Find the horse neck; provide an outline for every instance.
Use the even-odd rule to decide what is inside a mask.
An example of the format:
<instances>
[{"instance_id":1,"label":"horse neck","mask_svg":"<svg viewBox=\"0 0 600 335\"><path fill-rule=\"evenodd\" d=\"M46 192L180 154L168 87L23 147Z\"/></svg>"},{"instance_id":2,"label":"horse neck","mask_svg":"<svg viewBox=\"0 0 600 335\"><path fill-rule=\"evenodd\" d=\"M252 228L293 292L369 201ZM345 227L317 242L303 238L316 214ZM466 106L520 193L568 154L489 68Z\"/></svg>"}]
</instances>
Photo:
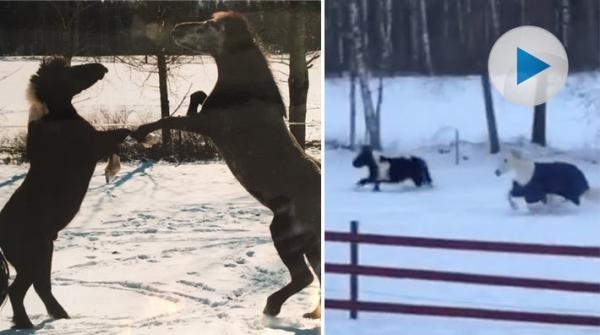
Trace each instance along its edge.
<instances>
[{"instance_id":1,"label":"horse neck","mask_svg":"<svg viewBox=\"0 0 600 335\"><path fill-rule=\"evenodd\" d=\"M53 101L47 103L48 113L46 116L47 119L58 120L72 119L76 119L80 118L76 110L70 101Z\"/></svg>"},{"instance_id":2,"label":"horse neck","mask_svg":"<svg viewBox=\"0 0 600 335\"><path fill-rule=\"evenodd\" d=\"M513 165L515 172L515 179L518 183L522 185L526 185L531 179L533 175L535 167L535 163L526 159L514 158Z\"/></svg>"},{"instance_id":3,"label":"horse neck","mask_svg":"<svg viewBox=\"0 0 600 335\"><path fill-rule=\"evenodd\" d=\"M379 166L377 162L378 156L371 152L370 157L371 157L367 163L367 165L369 169L369 178L372 179L378 179L379 175Z\"/></svg>"},{"instance_id":4,"label":"horse neck","mask_svg":"<svg viewBox=\"0 0 600 335\"><path fill-rule=\"evenodd\" d=\"M194 114L196 114L198 109L198 106L201 104L198 102L194 102L196 103L190 103L189 107L188 105L188 110L187 115Z\"/></svg>"},{"instance_id":5,"label":"horse neck","mask_svg":"<svg viewBox=\"0 0 600 335\"><path fill-rule=\"evenodd\" d=\"M245 48L236 50L233 52L226 52L215 57L218 70L218 79L215 88L213 92L234 92L239 96L245 96L245 95L284 104L265 57L256 45L252 45Z\"/></svg>"}]
</instances>

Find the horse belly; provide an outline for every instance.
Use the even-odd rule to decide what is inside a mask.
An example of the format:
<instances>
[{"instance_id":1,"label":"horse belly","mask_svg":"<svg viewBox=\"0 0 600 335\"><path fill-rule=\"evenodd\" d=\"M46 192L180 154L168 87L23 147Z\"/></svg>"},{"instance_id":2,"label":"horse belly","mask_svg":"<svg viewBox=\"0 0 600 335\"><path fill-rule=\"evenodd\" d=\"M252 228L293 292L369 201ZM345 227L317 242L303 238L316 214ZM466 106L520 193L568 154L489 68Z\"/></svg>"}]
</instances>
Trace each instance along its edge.
<instances>
[{"instance_id":1,"label":"horse belly","mask_svg":"<svg viewBox=\"0 0 600 335\"><path fill-rule=\"evenodd\" d=\"M590 188L585 177L581 171L576 167L570 164L562 163L550 163L543 165L538 165L539 171L534 172L534 178L539 180L546 192L552 194L557 194L574 202L577 203L580 196ZM540 174L540 178L535 178L536 173Z\"/></svg>"}]
</instances>

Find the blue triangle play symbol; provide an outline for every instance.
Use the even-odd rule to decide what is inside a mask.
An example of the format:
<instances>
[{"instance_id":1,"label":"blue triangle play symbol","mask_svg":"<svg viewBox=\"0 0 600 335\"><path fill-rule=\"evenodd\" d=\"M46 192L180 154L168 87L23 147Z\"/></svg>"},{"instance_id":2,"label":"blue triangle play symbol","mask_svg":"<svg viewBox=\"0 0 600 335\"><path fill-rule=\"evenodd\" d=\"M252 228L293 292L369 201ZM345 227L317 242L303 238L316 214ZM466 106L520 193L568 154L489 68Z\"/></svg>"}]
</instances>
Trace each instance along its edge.
<instances>
[{"instance_id":1,"label":"blue triangle play symbol","mask_svg":"<svg viewBox=\"0 0 600 335\"><path fill-rule=\"evenodd\" d=\"M525 81L541 72L550 67L550 65L520 48L517 48L517 85Z\"/></svg>"}]
</instances>

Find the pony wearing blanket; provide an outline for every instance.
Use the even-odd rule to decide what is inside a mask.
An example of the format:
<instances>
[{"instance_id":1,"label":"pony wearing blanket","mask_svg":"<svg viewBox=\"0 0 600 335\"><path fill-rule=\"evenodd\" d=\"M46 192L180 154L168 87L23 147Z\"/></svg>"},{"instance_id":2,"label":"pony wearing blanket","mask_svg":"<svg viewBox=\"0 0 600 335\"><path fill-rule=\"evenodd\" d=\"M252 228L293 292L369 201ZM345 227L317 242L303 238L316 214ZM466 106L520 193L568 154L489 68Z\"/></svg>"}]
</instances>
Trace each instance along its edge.
<instances>
[{"instance_id":1,"label":"pony wearing blanket","mask_svg":"<svg viewBox=\"0 0 600 335\"><path fill-rule=\"evenodd\" d=\"M24 181L11 197L0 212L0 267L5 268L4 257L16 269L16 277L8 289L8 272L3 270L0 274L0 304L4 301L8 293L13 312L13 321L16 328L33 328L32 324L26 312L23 299L31 284L43 302L49 314L56 319L70 317L51 292L51 270L53 251L53 243L59 232L69 224L79 210L98 160L116 151L118 146L131 132L127 129L118 129L107 131L98 131L78 114L71 102L72 98L104 77L108 70L99 63L70 66L60 57L43 62L36 74L31 77L28 93L31 106L29 118L26 150L31 165Z\"/></svg>"},{"instance_id":2,"label":"pony wearing blanket","mask_svg":"<svg viewBox=\"0 0 600 335\"><path fill-rule=\"evenodd\" d=\"M510 205L513 209L517 209L517 205L512 198L524 198L528 206L533 209L535 205L541 203L545 205L549 202L549 197L554 196L559 196L577 205L580 205L582 197L598 201L600 198L600 189L596 188L591 188L583 172L577 166L563 162L554 162L544 163L531 161L525 158L517 150L512 150L501 158L499 165L494 174L498 176L514 170L515 176L511 189L508 194L508 198Z\"/></svg>"},{"instance_id":3,"label":"pony wearing blanket","mask_svg":"<svg viewBox=\"0 0 600 335\"><path fill-rule=\"evenodd\" d=\"M408 179L412 180L416 187L431 186L432 182L426 162L422 159L414 156L404 157L387 157L373 151L370 146L362 146L361 150L353 162L354 167L359 168L367 166L369 170L369 176L357 181L357 185L362 186L368 184L374 184L374 191L380 191L380 183L399 183Z\"/></svg>"}]
</instances>

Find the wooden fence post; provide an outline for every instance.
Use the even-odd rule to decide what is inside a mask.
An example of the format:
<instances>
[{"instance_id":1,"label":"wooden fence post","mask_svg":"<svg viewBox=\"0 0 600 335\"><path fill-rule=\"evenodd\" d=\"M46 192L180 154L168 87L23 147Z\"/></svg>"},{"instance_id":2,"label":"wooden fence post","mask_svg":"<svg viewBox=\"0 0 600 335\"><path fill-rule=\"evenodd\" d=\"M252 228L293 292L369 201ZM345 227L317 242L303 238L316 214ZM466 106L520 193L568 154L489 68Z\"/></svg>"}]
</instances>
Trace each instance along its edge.
<instances>
[{"instance_id":1,"label":"wooden fence post","mask_svg":"<svg viewBox=\"0 0 600 335\"><path fill-rule=\"evenodd\" d=\"M459 130L457 129L455 129L455 164L458 165L459 165L460 161L460 150L459 145L460 147L459 140Z\"/></svg>"},{"instance_id":2,"label":"wooden fence post","mask_svg":"<svg viewBox=\"0 0 600 335\"><path fill-rule=\"evenodd\" d=\"M350 310L350 319L357 319L358 309L357 310L358 294L358 276L355 272L350 275L350 299L352 306ZM358 221L351 221L351 233L355 239L354 241L350 242L350 263L352 268L355 269L358 265L358 241L357 243L358 235Z\"/></svg>"}]
</instances>

